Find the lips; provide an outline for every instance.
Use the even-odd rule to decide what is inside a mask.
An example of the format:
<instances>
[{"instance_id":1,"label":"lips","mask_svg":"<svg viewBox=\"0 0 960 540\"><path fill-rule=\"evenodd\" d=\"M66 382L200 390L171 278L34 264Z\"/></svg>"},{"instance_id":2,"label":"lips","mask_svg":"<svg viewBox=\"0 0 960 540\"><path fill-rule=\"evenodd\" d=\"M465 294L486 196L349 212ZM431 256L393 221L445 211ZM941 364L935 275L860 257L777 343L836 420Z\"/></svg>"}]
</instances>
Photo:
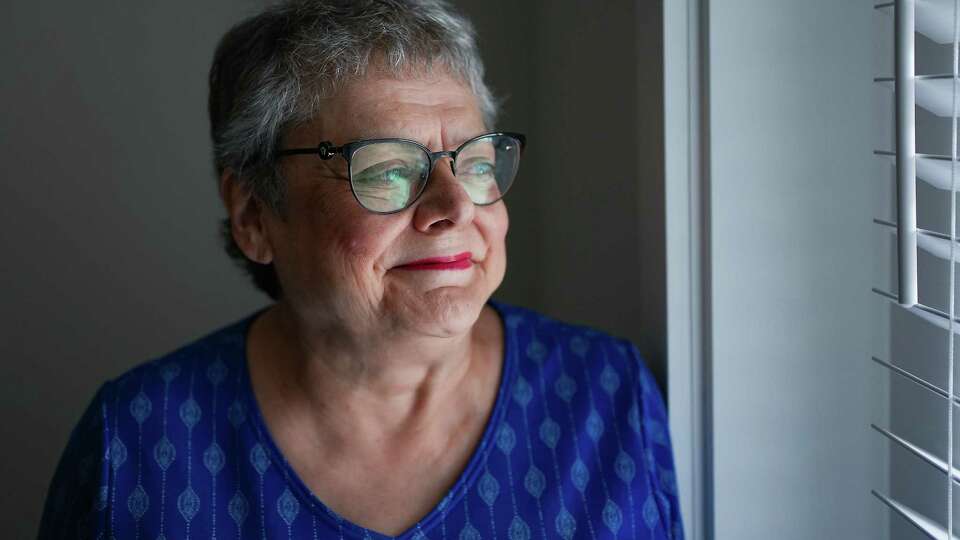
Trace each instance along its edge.
<instances>
[{"instance_id":1,"label":"lips","mask_svg":"<svg viewBox=\"0 0 960 540\"><path fill-rule=\"evenodd\" d=\"M416 260L399 266L397 268L409 270L428 270L465 269L472 266L472 252L464 252L454 255L434 257Z\"/></svg>"}]
</instances>

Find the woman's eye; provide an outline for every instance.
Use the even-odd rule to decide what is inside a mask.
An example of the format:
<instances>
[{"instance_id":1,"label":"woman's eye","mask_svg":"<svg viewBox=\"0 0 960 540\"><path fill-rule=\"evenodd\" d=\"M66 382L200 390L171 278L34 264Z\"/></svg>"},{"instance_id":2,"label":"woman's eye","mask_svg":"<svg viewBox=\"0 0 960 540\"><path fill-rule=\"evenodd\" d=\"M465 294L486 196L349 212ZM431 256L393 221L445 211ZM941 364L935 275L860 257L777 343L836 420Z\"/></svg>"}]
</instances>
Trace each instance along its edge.
<instances>
[{"instance_id":1,"label":"woman's eye","mask_svg":"<svg viewBox=\"0 0 960 540\"><path fill-rule=\"evenodd\" d=\"M410 173L409 169L405 168L395 168L387 171L382 175L384 179L389 182L398 182L405 181L409 179Z\"/></svg>"},{"instance_id":2,"label":"woman's eye","mask_svg":"<svg viewBox=\"0 0 960 540\"><path fill-rule=\"evenodd\" d=\"M475 164L472 168L475 174L480 175L488 175L493 173L494 168L492 164L487 162Z\"/></svg>"},{"instance_id":3,"label":"woman's eye","mask_svg":"<svg viewBox=\"0 0 960 540\"><path fill-rule=\"evenodd\" d=\"M395 167L384 171L369 173L365 172L360 175L358 179L361 183L369 185L382 185L387 186L410 182L414 175L412 170L406 167Z\"/></svg>"},{"instance_id":4,"label":"woman's eye","mask_svg":"<svg viewBox=\"0 0 960 540\"><path fill-rule=\"evenodd\" d=\"M474 176L485 176L492 175L494 171L493 164L486 162L476 162L469 165L467 170L467 174Z\"/></svg>"}]
</instances>

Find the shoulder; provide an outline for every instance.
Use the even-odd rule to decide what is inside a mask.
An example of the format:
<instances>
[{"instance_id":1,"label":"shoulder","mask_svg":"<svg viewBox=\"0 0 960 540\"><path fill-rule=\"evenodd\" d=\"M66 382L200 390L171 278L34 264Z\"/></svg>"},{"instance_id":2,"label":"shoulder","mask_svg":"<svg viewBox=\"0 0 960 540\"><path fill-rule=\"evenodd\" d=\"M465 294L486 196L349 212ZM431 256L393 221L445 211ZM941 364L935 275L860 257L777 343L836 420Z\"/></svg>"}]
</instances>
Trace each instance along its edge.
<instances>
[{"instance_id":1,"label":"shoulder","mask_svg":"<svg viewBox=\"0 0 960 540\"><path fill-rule=\"evenodd\" d=\"M598 456L596 463L613 461L613 473L628 484L641 470L647 476L657 495L643 506L647 515L658 510L667 523L679 521L677 494L667 413L662 393L638 348L629 340L585 325L569 323L525 308L498 303L507 327L508 345L514 352L519 374L513 386L513 399L543 417L539 435L548 448L558 448L564 429L574 434L570 440L592 442L580 449L593 447ZM593 474L602 475L604 471L597 469L580 477L587 479ZM574 460L576 453L567 456Z\"/></svg>"},{"instance_id":2,"label":"shoulder","mask_svg":"<svg viewBox=\"0 0 960 540\"><path fill-rule=\"evenodd\" d=\"M233 415L237 398L244 362L244 340L246 326L256 313L208 333L169 352L138 364L103 384L97 397L102 419L103 438L107 446L105 455L113 472L121 476L135 473L135 456L145 451L140 444L156 445L160 462L165 463L166 449L187 438L204 434L215 428L211 422L218 414Z\"/></svg>"},{"instance_id":3,"label":"shoulder","mask_svg":"<svg viewBox=\"0 0 960 540\"><path fill-rule=\"evenodd\" d=\"M625 384L635 384L644 392L658 392L657 385L647 363L635 345L629 340L587 325L567 322L531 309L501 302L491 302L503 316L508 342L520 360L547 367L550 371L559 369L571 376L578 374L582 376L593 375L599 378L595 381L608 391L614 392Z\"/></svg>"},{"instance_id":4,"label":"shoulder","mask_svg":"<svg viewBox=\"0 0 960 540\"><path fill-rule=\"evenodd\" d=\"M149 415L151 410L150 403L165 394L169 397L186 396L204 392L212 386L221 385L231 374L237 375L242 362L246 327L256 314L255 313L210 331L175 349L135 365L104 384L104 405L109 408L113 405L111 401L130 404L130 416L139 421Z\"/></svg>"},{"instance_id":5,"label":"shoulder","mask_svg":"<svg viewBox=\"0 0 960 540\"><path fill-rule=\"evenodd\" d=\"M586 423L587 428L600 432L597 416L605 423L624 421L626 427L649 441L669 446L667 412L662 394L646 362L635 345L629 340L589 326L566 322L526 308L496 302L494 306L502 313L506 327L507 348L515 363L516 376L511 390L518 402L528 402L540 394L545 403L568 409L579 417L592 420Z\"/></svg>"},{"instance_id":6,"label":"shoulder","mask_svg":"<svg viewBox=\"0 0 960 540\"><path fill-rule=\"evenodd\" d=\"M210 332L172 351L136 365L116 377L102 383L71 432L49 486L40 529L40 538L61 538L69 531L85 531L82 536L94 537L93 531L103 530L107 510L113 503L108 494L119 486L128 489L141 483L141 457L151 452L159 467L165 470L174 457L170 441L195 428L203 412L197 401L227 385L228 374L241 364L245 326L254 314ZM147 495L142 489L131 491L126 503L131 512L145 504ZM180 418L179 422L167 422L167 416Z\"/></svg>"}]
</instances>

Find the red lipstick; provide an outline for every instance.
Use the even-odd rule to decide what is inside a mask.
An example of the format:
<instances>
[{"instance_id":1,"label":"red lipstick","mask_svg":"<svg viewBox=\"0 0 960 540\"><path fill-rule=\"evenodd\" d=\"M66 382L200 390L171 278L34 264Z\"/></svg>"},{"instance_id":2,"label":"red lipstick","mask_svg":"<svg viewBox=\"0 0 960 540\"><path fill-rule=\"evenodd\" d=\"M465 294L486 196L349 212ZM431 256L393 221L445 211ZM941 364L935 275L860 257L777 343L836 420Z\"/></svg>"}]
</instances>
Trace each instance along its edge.
<instances>
[{"instance_id":1,"label":"red lipstick","mask_svg":"<svg viewBox=\"0 0 960 540\"><path fill-rule=\"evenodd\" d=\"M435 257L417 260L398 266L397 268L409 270L460 270L470 268L473 264L471 258L473 253L469 252L464 252L459 254L448 256Z\"/></svg>"}]
</instances>

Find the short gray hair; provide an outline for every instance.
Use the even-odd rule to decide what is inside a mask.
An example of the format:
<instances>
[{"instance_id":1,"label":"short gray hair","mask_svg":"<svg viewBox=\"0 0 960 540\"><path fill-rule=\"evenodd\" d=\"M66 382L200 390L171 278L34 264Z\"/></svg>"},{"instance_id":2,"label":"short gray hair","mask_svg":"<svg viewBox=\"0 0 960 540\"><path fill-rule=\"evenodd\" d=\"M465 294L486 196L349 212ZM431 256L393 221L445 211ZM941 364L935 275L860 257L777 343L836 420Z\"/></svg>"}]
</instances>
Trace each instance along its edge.
<instances>
[{"instance_id":1,"label":"short gray hair","mask_svg":"<svg viewBox=\"0 0 960 540\"><path fill-rule=\"evenodd\" d=\"M437 66L465 82L474 93L488 129L494 126L498 105L484 81L484 68L475 41L475 30L468 20L453 11L444 0L293 0L277 4L239 23L226 33L217 47L209 76L209 112L217 177L230 167L261 201L282 216L286 210L285 185L274 157L283 134L288 128L316 117L321 100L334 95L344 83L364 77L370 67L385 68L397 75L422 70L428 71ZM222 221L221 234L227 253L246 270L257 287L276 300L282 293L272 264L262 265L247 259L232 238L229 219Z\"/></svg>"}]
</instances>

